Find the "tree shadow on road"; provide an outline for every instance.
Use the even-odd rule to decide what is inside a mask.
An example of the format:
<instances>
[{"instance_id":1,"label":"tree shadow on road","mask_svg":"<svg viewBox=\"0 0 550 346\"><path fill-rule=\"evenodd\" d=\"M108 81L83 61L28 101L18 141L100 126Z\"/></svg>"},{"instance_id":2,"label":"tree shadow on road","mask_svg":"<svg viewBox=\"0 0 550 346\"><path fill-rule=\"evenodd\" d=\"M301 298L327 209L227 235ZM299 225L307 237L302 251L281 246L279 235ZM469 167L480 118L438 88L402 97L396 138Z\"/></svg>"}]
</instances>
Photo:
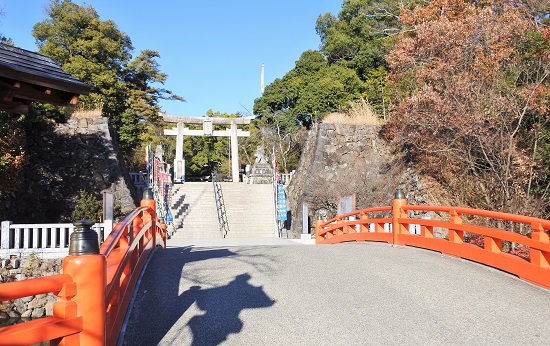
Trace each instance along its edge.
<instances>
[{"instance_id":1,"label":"tree shadow on road","mask_svg":"<svg viewBox=\"0 0 550 346\"><path fill-rule=\"evenodd\" d=\"M238 314L245 309L266 308L273 306L275 301L269 298L261 286L250 285L251 274L245 273L236 276L229 283L204 287L203 283L191 281L202 285L186 286L180 284L183 268L187 263L235 256L238 254L226 249L193 250L190 246L185 248L172 248L156 251L148 265L140 284L135 299L130 307L131 311L122 341L118 345L167 345L171 344L201 346L219 345L231 334L242 331L243 323ZM193 304L204 313L200 314L189 309ZM187 324L183 325L180 319L187 313ZM185 336L186 328L191 331L192 337ZM191 310L195 315L190 317Z\"/></svg>"},{"instance_id":2,"label":"tree shadow on road","mask_svg":"<svg viewBox=\"0 0 550 346\"><path fill-rule=\"evenodd\" d=\"M193 346L210 346L218 345L225 340L229 334L241 332L243 324L239 317L240 312L245 309L264 308L272 306L275 302L270 299L261 287L252 286L248 281L252 277L248 274L240 274L231 282L224 286L206 289L202 289L197 286L193 286L188 292L190 298L197 302L197 306L206 313L202 315L196 315L192 317L188 324L193 334Z\"/></svg>"}]
</instances>

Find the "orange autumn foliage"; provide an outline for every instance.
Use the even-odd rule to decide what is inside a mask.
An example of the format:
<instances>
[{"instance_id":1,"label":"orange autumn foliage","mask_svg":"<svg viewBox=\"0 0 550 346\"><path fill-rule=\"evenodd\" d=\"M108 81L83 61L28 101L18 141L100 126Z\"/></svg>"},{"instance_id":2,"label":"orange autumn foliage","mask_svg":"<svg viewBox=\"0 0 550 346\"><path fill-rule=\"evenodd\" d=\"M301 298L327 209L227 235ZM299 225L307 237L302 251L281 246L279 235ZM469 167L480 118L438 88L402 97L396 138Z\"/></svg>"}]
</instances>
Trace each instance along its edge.
<instances>
[{"instance_id":1,"label":"orange autumn foliage","mask_svg":"<svg viewBox=\"0 0 550 346\"><path fill-rule=\"evenodd\" d=\"M3 179L0 179L0 193L5 192L10 192L16 190L20 185L20 175L25 154L22 148L23 138L22 131L19 129L14 129L2 134L3 135L0 139L0 175Z\"/></svg>"},{"instance_id":2,"label":"orange autumn foliage","mask_svg":"<svg viewBox=\"0 0 550 346\"><path fill-rule=\"evenodd\" d=\"M549 98L550 48L548 28L543 18L535 16L536 12L530 1L514 2L501 0L485 1L436 0L415 8L402 10L401 21L409 28L401 36L387 58L390 68L389 83L395 92L391 122L396 141L408 148L422 171L435 177L460 196L460 202L471 206L520 213L532 213L533 206L541 201L533 200L530 190L531 183L541 172L533 169L537 164L534 153L536 149L541 128L546 125ZM546 7L537 2L537 11L550 8L550 1L544 0Z\"/></svg>"}]
</instances>

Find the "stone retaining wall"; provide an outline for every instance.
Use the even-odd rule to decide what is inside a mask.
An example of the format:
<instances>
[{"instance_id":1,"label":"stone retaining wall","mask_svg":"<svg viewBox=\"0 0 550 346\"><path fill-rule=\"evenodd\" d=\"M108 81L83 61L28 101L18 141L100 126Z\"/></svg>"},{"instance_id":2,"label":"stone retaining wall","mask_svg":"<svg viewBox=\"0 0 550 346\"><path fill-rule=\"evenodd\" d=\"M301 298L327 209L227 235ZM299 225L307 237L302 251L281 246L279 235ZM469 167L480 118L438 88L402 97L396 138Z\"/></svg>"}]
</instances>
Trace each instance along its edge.
<instances>
[{"instance_id":1,"label":"stone retaining wall","mask_svg":"<svg viewBox=\"0 0 550 346\"><path fill-rule=\"evenodd\" d=\"M403 153L395 153L380 135L381 127L370 125L337 125L321 123L316 125L309 131L307 140L304 146L298 167L288 189L290 210L292 218L291 235L297 238L302 231L302 204L307 203L309 210L310 228L316 218L331 218L336 216L339 198L355 194L357 209L386 205L390 205L396 188L401 187L406 193L409 203L418 204L428 204L424 189L416 172L408 166Z\"/></svg>"},{"instance_id":2,"label":"stone retaining wall","mask_svg":"<svg viewBox=\"0 0 550 346\"><path fill-rule=\"evenodd\" d=\"M71 118L65 123L39 127L27 130L26 162L23 173L23 183L19 191L0 197L0 220L8 220L18 223L43 223L74 222L69 217L81 189L94 193L98 199L103 191L113 193L124 214L131 211L136 206L136 196L119 151L107 118Z\"/></svg>"},{"instance_id":3,"label":"stone retaining wall","mask_svg":"<svg viewBox=\"0 0 550 346\"><path fill-rule=\"evenodd\" d=\"M0 326L16 323L21 319L32 319L53 315L53 304L58 298L51 293L39 295L21 298L11 301L6 301L0 302ZM54 275L61 273L62 259L52 259L44 260L32 255L21 259L20 266L17 270L10 265L0 269L0 285L7 282L20 281L28 279Z\"/></svg>"}]
</instances>

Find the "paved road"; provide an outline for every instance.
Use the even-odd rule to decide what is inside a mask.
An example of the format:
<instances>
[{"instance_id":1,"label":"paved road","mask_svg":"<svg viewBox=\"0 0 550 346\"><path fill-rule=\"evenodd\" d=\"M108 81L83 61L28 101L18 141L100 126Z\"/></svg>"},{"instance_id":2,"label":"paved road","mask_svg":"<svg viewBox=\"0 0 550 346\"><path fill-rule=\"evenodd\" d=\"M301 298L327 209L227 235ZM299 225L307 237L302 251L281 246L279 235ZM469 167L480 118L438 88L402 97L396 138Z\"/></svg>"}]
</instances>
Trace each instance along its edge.
<instances>
[{"instance_id":1,"label":"paved road","mask_svg":"<svg viewBox=\"0 0 550 346\"><path fill-rule=\"evenodd\" d=\"M332 245L304 245L289 241L246 242L240 246L236 243L210 243L197 241L194 246L173 243L171 247L157 251L149 263L139 287L125 331L123 345L390 345L550 345L550 291L531 285L505 273L470 262L415 248L392 246L380 243L351 243Z\"/></svg>"}]
</instances>

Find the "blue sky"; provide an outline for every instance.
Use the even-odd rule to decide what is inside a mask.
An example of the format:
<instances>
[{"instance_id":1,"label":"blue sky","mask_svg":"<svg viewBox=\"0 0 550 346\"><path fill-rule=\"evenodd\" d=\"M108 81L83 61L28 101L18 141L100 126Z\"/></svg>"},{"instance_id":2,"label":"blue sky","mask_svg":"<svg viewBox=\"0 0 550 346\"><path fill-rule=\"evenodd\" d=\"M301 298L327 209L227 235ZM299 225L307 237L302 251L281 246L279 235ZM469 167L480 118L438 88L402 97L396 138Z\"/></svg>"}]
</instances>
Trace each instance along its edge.
<instances>
[{"instance_id":1,"label":"blue sky","mask_svg":"<svg viewBox=\"0 0 550 346\"><path fill-rule=\"evenodd\" d=\"M187 103L168 101L160 103L164 112L175 115L202 116L209 110L246 115L251 115L254 99L261 95L260 86L261 64L265 63L265 86L280 77L293 68L301 53L309 49L319 49L320 40L315 31L315 23L318 16L327 12L337 15L342 6L342 0L284 0L270 1L256 0L210 1L168 0L147 1L143 0L94 0L82 1L74 0L74 3L91 5L103 20L111 19L131 37L135 50L133 55L137 56L142 49L153 49L160 53L161 70L169 75L164 87L185 98ZM32 33L32 26L46 17L45 10L49 0L0 0L4 13L0 20L0 33L12 39L18 47L33 51L37 49Z\"/></svg>"}]
</instances>

